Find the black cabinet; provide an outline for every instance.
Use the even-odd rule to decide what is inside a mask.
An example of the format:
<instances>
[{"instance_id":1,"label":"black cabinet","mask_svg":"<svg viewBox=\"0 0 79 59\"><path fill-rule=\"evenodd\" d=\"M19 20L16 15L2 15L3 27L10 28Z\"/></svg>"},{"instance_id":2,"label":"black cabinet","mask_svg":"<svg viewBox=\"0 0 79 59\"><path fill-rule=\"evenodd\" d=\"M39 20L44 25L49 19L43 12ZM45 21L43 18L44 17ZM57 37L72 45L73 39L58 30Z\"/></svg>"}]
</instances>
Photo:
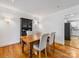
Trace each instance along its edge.
<instances>
[{"instance_id":1,"label":"black cabinet","mask_svg":"<svg viewBox=\"0 0 79 59\"><path fill-rule=\"evenodd\" d=\"M65 31L64 30L65 36L65 40L70 40L70 23L68 22L69 23L65 23L64 29Z\"/></svg>"},{"instance_id":2,"label":"black cabinet","mask_svg":"<svg viewBox=\"0 0 79 59\"><path fill-rule=\"evenodd\" d=\"M31 19L21 18L21 35L27 35L26 31L29 31L27 30L32 31L32 20Z\"/></svg>"}]
</instances>

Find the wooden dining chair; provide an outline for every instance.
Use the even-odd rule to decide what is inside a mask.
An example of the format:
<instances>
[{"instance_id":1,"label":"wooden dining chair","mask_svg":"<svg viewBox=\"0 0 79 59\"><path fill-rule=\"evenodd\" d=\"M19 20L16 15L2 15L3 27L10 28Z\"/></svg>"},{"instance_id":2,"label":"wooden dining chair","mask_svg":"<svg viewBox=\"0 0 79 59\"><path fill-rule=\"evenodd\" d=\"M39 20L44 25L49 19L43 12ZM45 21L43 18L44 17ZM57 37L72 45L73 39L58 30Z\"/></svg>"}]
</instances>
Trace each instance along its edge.
<instances>
[{"instance_id":1,"label":"wooden dining chair","mask_svg":"<svg viewBox=\"0 0 79 59\"><path fill-rule=\"evenodd\" d=\"M45 54L47 58L47 51L46 51L46 47L47 47L47 37L48 37L48 34L44 34L41 36L40 41L38 44L35 44L33 47L35 50L39 52L39 58L41 57L41 53L43 49L45 51ZM45 50L44 49L45 49Z\"/></svg>"}]
</instances>

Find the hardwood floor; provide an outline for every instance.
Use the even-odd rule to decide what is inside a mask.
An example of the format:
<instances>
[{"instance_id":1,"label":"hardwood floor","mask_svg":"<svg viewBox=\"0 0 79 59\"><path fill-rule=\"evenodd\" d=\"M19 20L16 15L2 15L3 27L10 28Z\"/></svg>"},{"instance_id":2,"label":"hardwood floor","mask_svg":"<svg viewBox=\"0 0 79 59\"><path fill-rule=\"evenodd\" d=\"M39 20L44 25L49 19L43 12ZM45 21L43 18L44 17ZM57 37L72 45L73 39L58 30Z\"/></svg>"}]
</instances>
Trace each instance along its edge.
<instances>
[{"instance_id":1,"label":"hardwood floor","mask_svg":"<svg viewBox=\"0 0 79 59\"><path fill-rule=\"evenodd\" d=\"M65 45L71 46L75 48L79 48L79 36L71 36L71 40L70 41L68 40L65 41Z\"/></svg>"},{"instance_id":2,"label":"hardwood floor","mask_svg":"<svg viewBox=\"0 0 79 59\"><path fill-rule=\"evenodd\" d=\"M29 50L27 46L25 46L24 50L25 48L25 53L22 53L21 46L20 44L15 44L13 45L8 46L4 47L1 47L0 50L0 58L29 58L29 54L28 50ZM78 48L74 48L70 46L66 46L58 44L55 44L55 52L53 54L53 50L50 52L49 52L47 57L50 58L75 58L73 57L78 58L79 56L79 49ZM38 55L33 54L33 58L38 58ZM45 58L45 56L42 52L42 58Z\"/></svg>"},{"instance_id":3,"label":"hardwood floor","mask_svg":"<svg viewBox=\"0 0 79 59\"><path fill-rule=\"evenodd\" d=\"M71 36L70 46L77 48L79 48L79 36Z\"/></svg>"}]
</instances>

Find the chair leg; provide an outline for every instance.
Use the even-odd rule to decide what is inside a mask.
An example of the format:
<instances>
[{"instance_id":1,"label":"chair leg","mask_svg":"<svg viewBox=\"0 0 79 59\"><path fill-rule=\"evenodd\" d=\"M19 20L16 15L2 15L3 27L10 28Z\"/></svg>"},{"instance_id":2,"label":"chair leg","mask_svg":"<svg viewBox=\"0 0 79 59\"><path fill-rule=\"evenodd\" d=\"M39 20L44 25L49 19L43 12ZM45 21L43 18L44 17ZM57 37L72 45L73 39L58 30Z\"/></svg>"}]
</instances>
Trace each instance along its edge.
<instances>
[{"instance_id":1,"label":"chair leg","mask_svg":"<svg viewBox=\"0 0 79 59\"><path fill-rule=\"evenodd\" d=\"M53 43L53 54L55 50L55 40Z\"/></svg>"},{"instance_id":2,"label":"chair leg","mask_svg":"<svg viewBox=\"0 0 79 59\"><path fill-rule=\"evenodd\" d=\"M48 52L50 52L50 46L48 46Z\"/></svg>"},{"instance_id":3,"label":"chair leg","mask_svg":"<svg viewBox=\"0 0 79 59\"><path fill-rule=\"evenodd\" d=\"M41 58L41 51L39 51L39 58Z\"/></svg>"},{"instance_id":4,"label":"chair leg","mask_svg":"<svg viewBox=\"0 0 79 59\"><path fill-rule=\"evenodd\" d=\"M37 55L37 51L34 51L34 54Z\"/></svg>"},{"instance_id":5,"label":"chair leg","mask_svg":"<svg viewBox=\"0 0 79 59\"><path fill-rule=\"evenodd\" d=\"M45 49L45 55L47 58L47 49Z\"/></svg>"}]
</instances>

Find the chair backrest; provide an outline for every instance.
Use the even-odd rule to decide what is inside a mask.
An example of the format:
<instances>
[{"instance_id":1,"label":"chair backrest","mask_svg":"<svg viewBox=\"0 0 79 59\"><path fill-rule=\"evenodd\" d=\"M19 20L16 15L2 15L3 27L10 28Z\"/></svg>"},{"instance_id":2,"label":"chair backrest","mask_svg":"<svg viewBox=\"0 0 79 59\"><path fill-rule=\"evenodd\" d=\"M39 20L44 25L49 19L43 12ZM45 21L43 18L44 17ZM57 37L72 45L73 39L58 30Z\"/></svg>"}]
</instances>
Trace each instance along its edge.
<instances>
[{"instance_id":1,"label":"chair backrest","mask_svg":"<svg viewBox=\"0 0 79 59\"><path fill-rule=\"evenodd\" d=\"M50 35L49 41L49 45L52 45L55 39L55 32L52 32Z\"/></svg>"},{"instance_id":2,"label":"chair backrest","mask_svg":"<svg viewBox=\"0 0 79 59\"><path fill-rule=\"evenodd\" d=\"M33 32L31 31L26 31L27 33L27 35L33 35Z\"/></svg>"},{"instance_id":3,"label":"chair backrest","mask_svg":"<svg viewBox=\"0 0 79 59\"><path fill-rule=\"evenodd\" d=\"M44 50L42 49L46 48L47 42L48 34L42 34L40 40L39 45L39 49Z\"/></svg>"}]
</instances>

